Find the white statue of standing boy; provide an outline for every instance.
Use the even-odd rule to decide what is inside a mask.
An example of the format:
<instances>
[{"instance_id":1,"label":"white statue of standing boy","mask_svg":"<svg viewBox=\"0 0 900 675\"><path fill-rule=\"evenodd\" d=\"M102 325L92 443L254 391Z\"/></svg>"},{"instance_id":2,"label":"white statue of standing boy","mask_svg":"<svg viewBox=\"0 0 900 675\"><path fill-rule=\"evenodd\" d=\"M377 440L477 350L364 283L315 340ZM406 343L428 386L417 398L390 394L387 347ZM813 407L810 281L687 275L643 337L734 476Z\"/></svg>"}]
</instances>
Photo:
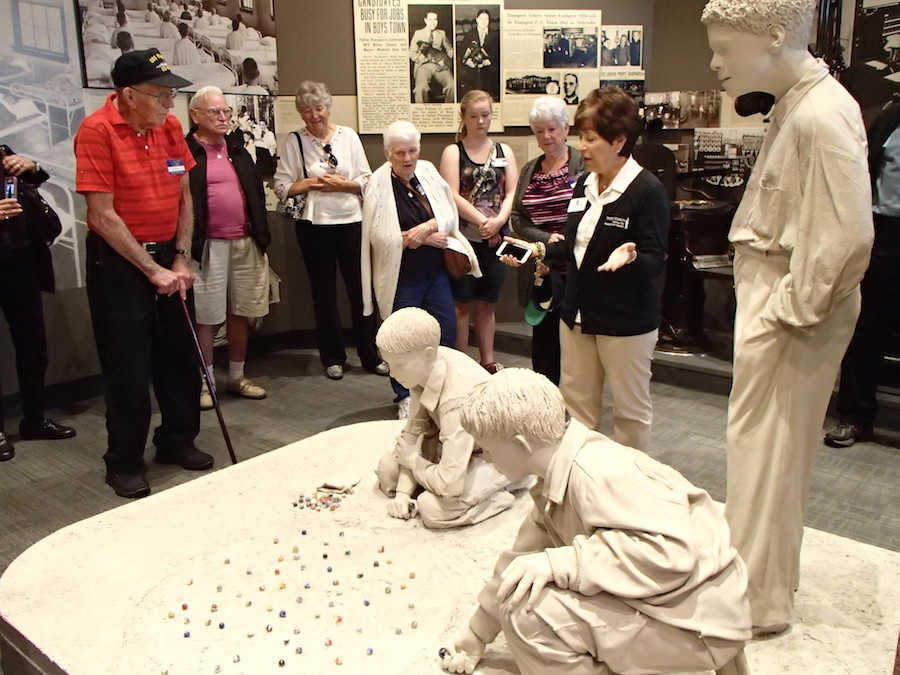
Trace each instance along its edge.
<instances>
[{"instance_id":1,"label":"white statue of standing boy","mask_svg":"<svg viewBox=\"0 0 900 675\"><path fill-rule=\"evenodd\" d=\"M520 527L513 547L498 558L494 576L478 596L478 607L442 660L442 668L454 673L472 673L490 643L502 629L522 675L598 675L602 673L667 673L728 668L719 672L745 673L742 646L751 633L745 567L729 541L729 530L721 510L711 497L671 468L639 451L616 442L568 417L561 393L547 378L530 370L507 368L474 389L461 408L462 424L495 467L513 481L534 473L539 479L530 492L535 506Z\"/></svg>"},{"instance_id":2,"label":"white statue of standing boy","mask_svg":"<svg viewBox=\"0 0 900 675\"><path fill-rule=\"evenodd\" d=\"M826 410L842 358L852 334L860 306L859 283L867 267L873 237L872 206L866 156L866 139L858 103L806 49L817 0L710 0L702 15L713 54L711 65L727 93L735 98L756 92L770 94L769 129L728 236L735 246L734 270L737 305L735 322L733 384L728 408L726 513L735 545L747 565L754 635L783 632L792 624L793 596L799 582L799 560L804 510Z\"/></svg>"},{"instance_id":3,"label":"white statue of standing boy","mask_svg":"<svg viewBox=\"0 0 900 675\"><path fill-rule=\"evenodd\" d=\"M478 363L462 352L440 345L440 325L435 318L420 308L408 307L394 312L383 322L376 336L376 343L394 378L410 391L411 401L409 415L394 448L383 456L376 471L380 489L390 497L388 512L391 517L409 519L416 508L427 528L442 529L478 523L509 508L514 501L514 495L506 489L517 489L480 456L472 436L460 426L459 410L464 400L477 384L491 377Z\"/></svg>"}]
</instances>

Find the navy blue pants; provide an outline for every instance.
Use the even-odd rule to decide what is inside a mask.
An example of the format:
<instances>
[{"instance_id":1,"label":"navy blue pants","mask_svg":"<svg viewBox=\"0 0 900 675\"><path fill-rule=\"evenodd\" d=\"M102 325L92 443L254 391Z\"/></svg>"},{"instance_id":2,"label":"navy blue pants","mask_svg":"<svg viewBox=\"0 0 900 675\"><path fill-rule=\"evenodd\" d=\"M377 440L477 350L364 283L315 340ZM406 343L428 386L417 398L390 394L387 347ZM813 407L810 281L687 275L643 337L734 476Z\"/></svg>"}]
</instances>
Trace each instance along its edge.
<instances>
[{"instance_id":1,"label":"navy blue pants","mask_svg":"<svg viewBox=\"0 0 900 675\"><path fill-rule=\"evenodd\" d=\"M399 284L395 295L393 312L405 307L418 307L426 311L437 319L440 325L441 333L440 345L455 348L456 342L456 319L453 298L448 274L443 270L435 277L423 282L408 284ZM392 377L391 384L396 395L395 402L409 396L409 391Z\"/></svg>"}]
</instances>

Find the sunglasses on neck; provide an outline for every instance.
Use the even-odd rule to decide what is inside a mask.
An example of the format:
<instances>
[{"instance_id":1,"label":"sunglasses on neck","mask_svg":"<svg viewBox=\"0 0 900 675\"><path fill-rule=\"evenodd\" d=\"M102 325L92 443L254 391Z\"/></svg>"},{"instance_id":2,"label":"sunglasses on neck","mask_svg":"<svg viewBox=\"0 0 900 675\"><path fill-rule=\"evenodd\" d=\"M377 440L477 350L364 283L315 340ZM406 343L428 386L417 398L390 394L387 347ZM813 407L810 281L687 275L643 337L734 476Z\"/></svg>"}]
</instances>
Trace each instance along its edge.
<instances>
[{"instance_id":1,"label":"sunglasses on neck","mask_svg":"<svg viewBox=\"0 0 900 675\"><path fill-rule=\"evenodd\" d=\"M324 144L323 149L326 154L326 159L328 163L332 168L336 168L338 164L338 161L332 150L331 144Z\"/></svg>"}]
</instances>

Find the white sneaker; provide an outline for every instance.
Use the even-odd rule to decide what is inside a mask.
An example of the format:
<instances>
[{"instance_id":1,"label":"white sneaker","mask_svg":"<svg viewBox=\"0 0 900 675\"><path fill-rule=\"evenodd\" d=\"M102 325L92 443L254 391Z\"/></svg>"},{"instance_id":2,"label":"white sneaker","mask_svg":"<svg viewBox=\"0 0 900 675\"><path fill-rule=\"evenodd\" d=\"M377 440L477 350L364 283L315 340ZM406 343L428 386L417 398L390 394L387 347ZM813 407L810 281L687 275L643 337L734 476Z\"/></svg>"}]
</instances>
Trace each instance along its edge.
<instances>
[{"instance_id":1,"label":"white sneaker","mask_svg":"<svg viewBox=\"0 0 900 675\"><path fill-rule=\"evenodd\" d=\"M397 403L398 417L399 420L403 420L407 419L409 415L410 403L410 397L406 396Z\"/></svg>"},{"instance_id":2,"label":"white sneaker","mask_svg":"<svg viewBox=\"0 0 900 675\"><path fill-rule=\"evenodd\" d=\"M214 408L214 403L212 397L205 381L205 379L202 384L200 396L200 409L204 411L209 410Z\"/></svg>"}]
</instances>

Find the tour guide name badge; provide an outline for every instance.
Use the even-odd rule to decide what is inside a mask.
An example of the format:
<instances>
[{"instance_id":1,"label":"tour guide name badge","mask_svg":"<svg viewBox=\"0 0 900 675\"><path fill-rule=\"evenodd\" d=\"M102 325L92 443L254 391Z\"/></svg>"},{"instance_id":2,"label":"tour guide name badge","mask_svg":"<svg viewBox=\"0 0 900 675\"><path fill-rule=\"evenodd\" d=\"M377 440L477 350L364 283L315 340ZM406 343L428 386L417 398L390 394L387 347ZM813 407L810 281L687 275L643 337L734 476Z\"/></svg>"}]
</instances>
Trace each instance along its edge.
<instances>
[{"instance_id":1,"label":"tour guide name badge","mask_svg":"<svg viewBox=\"0 0 900 675\"><path fill-rule=\"evenodd\" d=\"M171 175L183 175L185 172L185 167L183 159L170 159L166 161L168 173Z\"/></svg>"},{"instance_id":2,"label":"tour guide name badge","mask_svg":"<svg viewBox=\"0 0 900 675\"><path fill-rule=\"evenodd\" d=\"M610 215L604 217L602 225L606 227L612 227L625 230L629 228L629 218L625 217Z\"/></svg>"}]
</instances>

